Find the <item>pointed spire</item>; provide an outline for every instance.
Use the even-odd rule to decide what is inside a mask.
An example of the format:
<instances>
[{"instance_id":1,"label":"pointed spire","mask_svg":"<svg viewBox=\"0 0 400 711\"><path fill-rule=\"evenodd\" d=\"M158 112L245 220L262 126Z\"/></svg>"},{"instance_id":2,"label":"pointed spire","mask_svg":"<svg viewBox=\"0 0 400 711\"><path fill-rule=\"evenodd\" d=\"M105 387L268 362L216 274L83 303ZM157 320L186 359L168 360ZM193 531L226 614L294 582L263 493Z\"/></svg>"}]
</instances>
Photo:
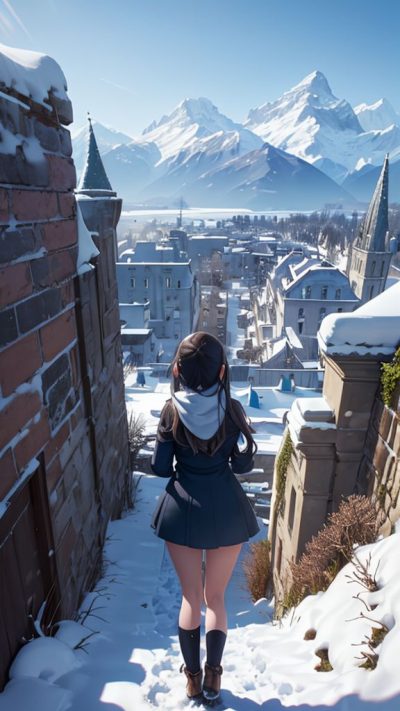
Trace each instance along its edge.
<instances>
[{"instance_id":1,"label":"pointed spire","mask_svg":"<svg viewBox=\"0 0 400 711\"><path fill-rule=\"evenodd\" d=\"M359 240L359 246L363 249L373 252L385 252L388 248L387 242L388 224L388 189L389 167L389 155L387 154L384 161L383 167L361 229Z\"/></svg>"},{"instance_id":2,"label":"pointed spire","mask_svg":"<svg viewBox=\"0 0 400 711\"><path fill-rule=\"evenodd\" d=\"M104 191L113 192L111 185L106 174L94 134L90 116L88 113L89 129L89 138L86 162L79 184L78 189L80 191L88 191L92 190L97 191Z\"/></svg>"}]
</instances>

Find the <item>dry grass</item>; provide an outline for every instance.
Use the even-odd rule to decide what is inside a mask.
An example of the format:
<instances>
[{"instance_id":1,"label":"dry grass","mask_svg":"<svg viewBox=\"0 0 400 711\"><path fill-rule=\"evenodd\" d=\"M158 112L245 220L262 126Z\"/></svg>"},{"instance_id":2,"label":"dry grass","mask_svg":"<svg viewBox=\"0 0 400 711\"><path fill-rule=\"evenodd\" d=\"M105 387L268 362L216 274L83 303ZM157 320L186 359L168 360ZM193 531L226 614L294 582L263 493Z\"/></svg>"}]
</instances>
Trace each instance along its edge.
<instances>
[{"instance_id":1,"label":"dry grass","mask_svg":"<svg viewBox=\"0 0 400 711\"><path fill-rule=\"evenodd\" d=\"M268 585L269 585L271 572L270 547L270 542L266 539L256 542L250 545L250 552L244 561L243 565L247 586L253 601L255 602L260 599L266 597Z\"/></svg>"},{"instance_id":2,"label":"dry grass","mask_svg":"<svg viewBox=\"0 0 400 711\"><path fill-rule=\"evenodd\" d=\"M352 559L355 546L368 544L376 540L377 534L377 522L375 508L368 497L354 495L340 505L339 510L329 516L327 524L320 531L306 546L305 552L297 563L291 564L291 570L293 583L283 602L284 611L297 604L307 595L326 590L341 568Z\"/></svg>"}]
</instances>

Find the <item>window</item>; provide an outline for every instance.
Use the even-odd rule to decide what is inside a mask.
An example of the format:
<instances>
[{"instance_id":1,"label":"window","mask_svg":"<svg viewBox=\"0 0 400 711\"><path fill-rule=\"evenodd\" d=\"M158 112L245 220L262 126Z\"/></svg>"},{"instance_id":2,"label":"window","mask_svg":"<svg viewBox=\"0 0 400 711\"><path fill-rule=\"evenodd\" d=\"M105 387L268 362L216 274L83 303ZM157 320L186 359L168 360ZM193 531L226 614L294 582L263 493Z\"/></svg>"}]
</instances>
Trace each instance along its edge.
<instances>
[{"instance_id":1,"label":"window","mask_svg":"<svg viewBox=\"0 0 400 711\"><path fill-rule=\"evenodd\" d=\"M282 548L283 548L282 544L282 540L278 537L277 553L276 560L276 567L278 575L279 575L281 571L282 561Z\"/></svg>"},{"instance_id":2,"label":"window","mask_svg":"<svg viewBox=\"0 0 400 711\"><path fill-rule=\"evenodd\" d=\"M177 288L181 288L181 282L179 279L177 282Z\"/></svg>"},{"instance_id":3,"label":"window","mask_svg":"<svg viewBox=\"0 0 400 711\"><path fill-rule=\"evenodd\" d=\"M292 532L293 527L295 510L296 500L296 492L294 486L292 486L290 498L290 501L288 517L288 526L289 532Z\"/></svg>"},{"instance_id":4,"label":"window","mask_svg":"<svg viewBox=\"0 0 400 711\"><path fill-rule=\"evenodd\" d=\"M166 288L171 288L171 276L170 278L169 276L165 278L165 282Z\"/></svg>"},{"instance_id":5,"label":"window","mask_svg":"<svg viewBox=\"0 0 400 711\"><path fill-rule=\"evenodd\" d=\"M337 310L338 313L341 313L343 310L340 306Z\"/></svg>"},{"instance_id":6,"label":"window","mask_svg":"<svg viewBox=\"0 0 400 711\"><path fill-rule=\"evenodd\" d=\"M372 261L371 268L371 276L374 275L375 270L376 266L376 261Z\"/></svg>"},{"instance_id":7,"label":"window","mask_svg":"<svg viewBox=\"0 0 400 711\"><path fill-rule=\"evenodd\" d=\"M130 286L131 288L135 288L135 279L134 277L130 277Z\"/></svg>"},{"instance_id":8,"label":"window","mask_svg":"<svg viewBox=\"0 0 400 711\"><path fill-rule=\"evenodd\" d=\"M341 298L341 289L339 288L335 290L335 298L336 300L340 300Z\"/></svg>"},{"instance_id":9,"label":"window","mask_svg":"<svg viewBox=\"0 0 400 711\"><path fill-rule=\"evenodd\" d=\"M303 308L299 308L298 313L298 330L300 335L303 331L304 323L305 320L304 315L304 310Z\"/></svg>"},{"instance_id":10,"label":"window","mask_svg":"<svg viewBox=\"0 0 400 711\"><path fill-rule=\"evenodd\" d=\"M144 278L144 287L145 289L149 288L149 278Z\"/></svg>"},{"instance_id":11,"label":"window","mask_svg":"<svg viewBox=\"0 0 400 711\"><path fill-rule=\"evenodd\" d=\"M321 307L319 311L319 318L318 325L319 327L321 323L326 314L326 309L325 307Z\"/></svg>"},{"instance_id":12,"label":"window","mask_svg":"<svg viewBox=\"0 0 400 711\"><path fill-rule=\"evenodd\" d=\"M325 300L326 299L327 299L328 292L328 288L327 286L323 286L321 289L321 299Z\"/></svg>"},{"instance_id":13,"label":"window","mask_svg":"<svg viewBox=\"0 0 400 711\"><path fill-rule=\"evenodd\" d=\"M307 287L302 287L301 294L302 298L305 299L310 299L311 297L311 286L305 286Z\"/></svg>"},{"instance_id":14,"label":"window","mask_svg":"<svg viewBox=\"0 0 400 711\"><path fill-rule=\"evenodd\" d=\"M385 262L383 261L381 266L381 270L380 274L381 278L384 274L385 266Z\"/></svg>"},{"instance_id":15,"label":"window","mask_svg":"<svg viewBox=\"0 0 400 711\"><path fill-rule=\"evenodd\" d=\"M373 297L374 290L374 286L371 286L370 288L370 292L369 299L372 299Z\"/></svg>"}]
</instances>

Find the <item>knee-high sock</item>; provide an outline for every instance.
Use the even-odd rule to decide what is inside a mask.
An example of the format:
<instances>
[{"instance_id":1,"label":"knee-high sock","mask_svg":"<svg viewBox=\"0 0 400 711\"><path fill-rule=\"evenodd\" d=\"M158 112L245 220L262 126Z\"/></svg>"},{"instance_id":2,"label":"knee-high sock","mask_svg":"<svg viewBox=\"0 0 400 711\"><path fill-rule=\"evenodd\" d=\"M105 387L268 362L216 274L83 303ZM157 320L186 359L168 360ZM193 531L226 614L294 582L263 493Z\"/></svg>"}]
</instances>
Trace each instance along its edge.
<instances>
[{"instance_id":1,"label":"knee-high sock","mask_svg":"<svg viewBox=\"0 0 400 711\"><path fill-rule=\"evenodd\" d=\"M212 630L206 633L206 647L207 655L206 659L207 663L211 666L219 666L221 663L222 657L227 635L223 631L219 630Z\"/></svg>"},{"instance_id":2,"label":"knee-high sock","mask_svg":"<svg viewBox=\"0 0 400 711\"><path fill-rule=\"evenodd\" d=\"M191 630L186 630L178 626L180 645L186 668L193 673L200 671L200 626Z\"/></svg>"}]
</instances>

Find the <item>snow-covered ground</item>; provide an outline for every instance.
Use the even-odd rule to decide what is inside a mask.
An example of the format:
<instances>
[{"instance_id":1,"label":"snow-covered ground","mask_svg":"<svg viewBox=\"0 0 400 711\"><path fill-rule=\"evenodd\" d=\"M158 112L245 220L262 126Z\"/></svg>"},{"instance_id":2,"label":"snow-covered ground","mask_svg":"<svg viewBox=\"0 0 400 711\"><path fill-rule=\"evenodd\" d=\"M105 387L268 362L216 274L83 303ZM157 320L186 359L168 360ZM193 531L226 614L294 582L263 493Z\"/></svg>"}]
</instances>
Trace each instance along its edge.
<instances>
[{"instance_id":1,"label":"snow-covered ground","mask_svg":"<svg viewBox=\"0 0 400 711\"><path fill-rule=\"evenodd\" d=\"M150 529L150 516L166 480L145 476L140 479L135 507L120 520L110 523L104 554L105 563L104 574L93 592L87 595L80 609L81 623L64 621L54 638L38 638L24 646L12 665L11 678L0 698L0 711L24 711L29 708L44 711L101 711L105 710L143 711L156 708L169 711L196 707L185 698L185 679L179 672L181 660L176 630L179 601L179 587L163 543ZM273 607L264 599L253 605L245 588L242 570L243 553L237 565L227 593L229 629L223 664L222 702L218 708L234 711L278 711L283 708L321 711L330 708L340 711L397 711L400 706L400 676L398 672L400 605L399 544L400 528L394 535L359 550L358 556L365 561L371 552L370 572L376 573L379 590L370 594L347 577L353 573L350 565L341 571L327 592L308 598L280 624L272 621ZM390 630L376 651L379 656L377 667L370 671L360 668L359 656L366 646L359 646L377 623L382 621ZM327 647L333 671L319 672L314 668L320 661L314 652ZM304 641L305 632L316 629L316 639ZM376 608L368 614L365 603ZM370 620L361 617L361 613L370 616Z\"/></svg>"},{"instance_id":2,"label":"snow-covered ground","mask_svg":"<svg viewBox=\"0 0 400 711\"><path fill-rule=\"evenodd\" d=\"M299 397L315 398L321 394L313 389L296 387L294 392L286 393L275 388L259 386L255 388L260 398L260 409L249 407L247 403L249 387L248 382L230 384L232 396L241 402L256 432L255 437L259 453L266 454L276 454L280 446L284 429L283 417L290 409L294 400ZM132 411L136 416L139 412L144 419L146 436L153 437L156 433L159 417L165 402L170 396L170 381L166 378L158 378L151 375L151 368L140 368L145 374L145 383L143 387L136 383L136 373L129 374L125 381L125 389L128 419Z\"/></svg>"}]
</instances>

